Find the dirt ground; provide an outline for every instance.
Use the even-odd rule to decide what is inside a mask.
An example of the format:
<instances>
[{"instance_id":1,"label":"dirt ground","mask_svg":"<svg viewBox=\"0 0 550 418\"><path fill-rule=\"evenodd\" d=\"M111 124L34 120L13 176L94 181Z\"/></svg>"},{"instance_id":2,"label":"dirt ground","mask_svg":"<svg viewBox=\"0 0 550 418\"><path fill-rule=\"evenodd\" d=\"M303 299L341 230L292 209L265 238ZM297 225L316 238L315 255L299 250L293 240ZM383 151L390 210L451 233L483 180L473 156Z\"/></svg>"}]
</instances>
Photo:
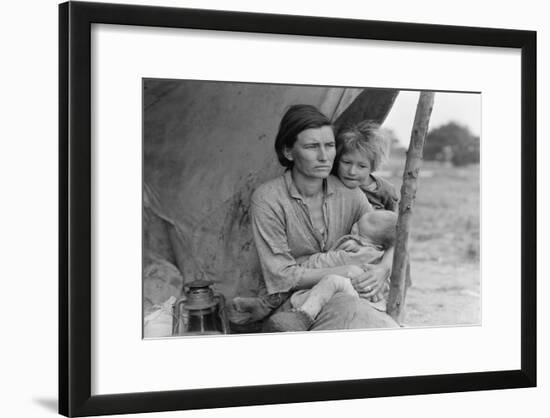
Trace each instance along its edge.
<instances>
[{"instance_id":1,"label":"dirt ground","mask_svg":"<svg viewBox=\"0 0 550 418\"><path fill-rule=\"evenodd\" d=\"M480 324L481 319L480 257L479 227L480 223L479 165L471 165L464 167L458 167L432 162L424 162L418 184L417 197L411 222L411 232L409 244L411 260L411 273L413 285L408 289L404 325L409 326L430 326ZM399 190L402 181L404 158L392 158L386 169L385 175Z\"/></svg>"}]
</instances>

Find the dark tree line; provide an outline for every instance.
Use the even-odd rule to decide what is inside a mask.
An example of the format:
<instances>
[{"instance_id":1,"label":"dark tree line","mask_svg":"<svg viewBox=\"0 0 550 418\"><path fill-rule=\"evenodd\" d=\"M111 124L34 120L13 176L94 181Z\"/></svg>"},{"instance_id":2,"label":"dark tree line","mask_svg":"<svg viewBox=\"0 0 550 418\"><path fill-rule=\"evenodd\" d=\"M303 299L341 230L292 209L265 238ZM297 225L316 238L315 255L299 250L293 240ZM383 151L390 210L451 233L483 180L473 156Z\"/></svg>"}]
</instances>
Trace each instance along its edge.
<instances>
[{"instance_id":1,"label":"dark tree line","mask_svg":"<svg viewBox=\"0 0 550 418\"><path fill-rule=\"evenodd\" d=\"M472 134L467 127L458 124L454 122L451 122L434 129L429 132L426 138L423 154L425 160L449 162L456 166L462 166L474 163L479 163L480 157L480 138Z\"/></svg>"}]
</instances>

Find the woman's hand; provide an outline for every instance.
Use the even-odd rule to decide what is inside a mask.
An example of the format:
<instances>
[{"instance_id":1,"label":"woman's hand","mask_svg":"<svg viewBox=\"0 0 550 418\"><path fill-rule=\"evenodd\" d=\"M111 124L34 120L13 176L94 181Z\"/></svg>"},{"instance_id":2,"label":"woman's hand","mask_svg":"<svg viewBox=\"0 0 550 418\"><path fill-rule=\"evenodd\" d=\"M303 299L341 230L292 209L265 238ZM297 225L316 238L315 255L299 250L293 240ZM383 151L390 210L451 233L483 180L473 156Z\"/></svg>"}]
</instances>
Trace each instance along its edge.
<instances>
[{"instance_id":1,"label":"woman's hand","mask_svg":"<svg viewBox=\"0 0 550 418\"><path fill-rule=\"evenodd\" d=\"M352 284L357 292L363 297L371 297L378 294L383 289L384 285L390 274L390 270L384 265L376 265L368 264L363 266L364 273L352 279Z\"/></svg>"}]
</instances>

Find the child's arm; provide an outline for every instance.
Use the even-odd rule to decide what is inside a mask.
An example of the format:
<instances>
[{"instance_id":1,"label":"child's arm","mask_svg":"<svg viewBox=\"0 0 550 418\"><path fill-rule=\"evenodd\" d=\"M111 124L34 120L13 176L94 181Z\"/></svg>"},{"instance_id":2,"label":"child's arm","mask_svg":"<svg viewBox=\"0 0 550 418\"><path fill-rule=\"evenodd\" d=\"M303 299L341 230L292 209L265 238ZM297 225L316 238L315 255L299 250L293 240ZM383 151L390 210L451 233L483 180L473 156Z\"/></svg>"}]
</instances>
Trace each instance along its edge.
<instances>
[{"instance_id":1,"label":"child's arm","mask_svg":"<svg viewBox=\"0 0 550 418\"><path fill-rule=\"evenodd\" d=\"M398 199L391 196L390 196L386 202L385 209L391 211L398 213Z\"/></svg>"},{"instance_id":2,"label":"child's arm","mask_svg":"<svg viewBox=\"0 0 550 418\"><path fill-rule=\"evenodd\" d=\"M389 211L398 212L398 206L399 198L395 186L388 180L384 178L379 177L380 185L381 190L380 191L384 196L384 209Z\"/></svg>"}]
</instances>

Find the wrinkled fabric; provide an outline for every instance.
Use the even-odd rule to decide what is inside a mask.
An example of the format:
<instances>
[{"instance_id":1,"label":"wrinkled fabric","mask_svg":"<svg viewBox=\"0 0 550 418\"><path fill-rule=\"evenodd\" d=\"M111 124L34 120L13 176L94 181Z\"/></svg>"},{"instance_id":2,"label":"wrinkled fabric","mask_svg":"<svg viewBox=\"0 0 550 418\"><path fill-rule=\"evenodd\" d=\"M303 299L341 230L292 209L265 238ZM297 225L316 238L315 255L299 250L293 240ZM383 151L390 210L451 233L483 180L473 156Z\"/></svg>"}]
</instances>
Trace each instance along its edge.
<instances>
[{"instance_id":1,"label":"wrinkled fabric","mask_svg":"<svg viewBox=\"0 0 550 418\"><path fill-rule=\"evenodd\" d=\"M398 210L398 203L399 199L395 188L392 183L382 177L370 173L370 177L375 181L368 186L360 186L360 187L366 195L374 209L380 209L389 210L395 212Z\"/></svg>"},{"instance_id":2,"label":"wrinkled fabric","mask_svg":"<svg viewBox=\"0 0 550 418\"><path fill-rule=\"evenodd\" d=\"M377 328L395 328L399 326L389 315L376 309L366 300L362 298L357 298L341 293L336 293L324 307L319 314L310 329L311 331L326 330L358 329Z\"/></svg>"},{"instance_id":3,"label":"wrinkled fabric","mask_svg":"<svg viewBox=\"0 0 550 418\"><path fill-rule=\"evenodd\" d=\"M367 300L342 293L336 293L325 305L314 321L309 330L312 331L333 330L356 329L383 328L395 328L399 327L396 321L387 314L374 308ZM294 308L290 298L276 312L281 312L292 311ZM264 329L268 329L273 328L269 322L269 317L264 323Z\"/></svg>"}]
</instances>

